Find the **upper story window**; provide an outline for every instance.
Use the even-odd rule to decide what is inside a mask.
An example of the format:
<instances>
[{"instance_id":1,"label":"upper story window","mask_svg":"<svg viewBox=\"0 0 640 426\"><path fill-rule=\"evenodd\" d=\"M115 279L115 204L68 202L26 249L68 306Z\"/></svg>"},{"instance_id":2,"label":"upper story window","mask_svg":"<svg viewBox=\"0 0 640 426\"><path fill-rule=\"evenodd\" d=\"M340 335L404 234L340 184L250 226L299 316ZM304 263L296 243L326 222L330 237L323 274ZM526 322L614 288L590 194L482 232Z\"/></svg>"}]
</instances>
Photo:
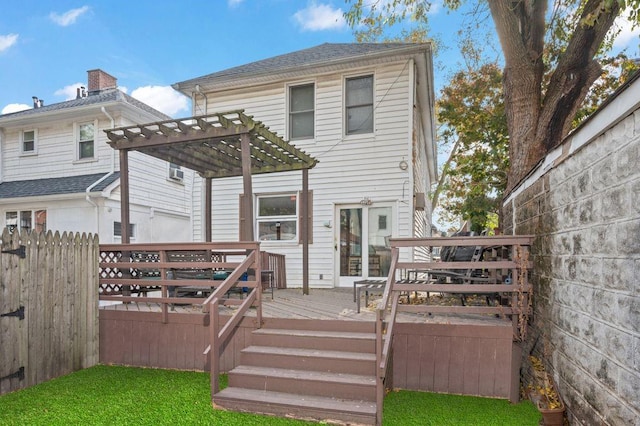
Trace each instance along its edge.
<instances>
[{"instance_id":1,"label":"upper story window","mask_svg":"<svg viewBox=\"0 0 640 426\"><path fill-rule=\"evenodd\" d=\"M7 211L5 215L5 224L9 231L13 233L17 229L22 232L28 232L33 230L37 232L46 232L47 228L46 224L47 218L47 214L46 210L24 210L22 211Z\"/></svg>"},{"instance_id":2,"label":"upper story window","mask_svg":"<svg viewBox=\"0 0 640 426\"><path fill-rule=\"evenodd\" d=\"M184 173L182 169L181 170L181 166L174 163L169 163L169 178L173 180L181 182L184 178Z\"/></svg>"},{"instance_id":3,"label":"upper story window","mask_svg":"<svg viewBox=\"0 0 640 426\"><path fill-rule=\"evenodd\" d=\"M93 159L95 155L94 130L94 123L83 123L78 126L78 158L82 160L83 159Z\"/></svg>"},{"instance_id":4,"label":"upper story window","mask_svg":"<svg viewBox=\"0 0 640 426\"><path fill-rule=\"evenodd\" d=\"M21 154L32 154L36 152L36 139L37 137L36 130L30 130L21 132Z\"/></svg>"},{"instance_id":5,"label":"upper story window","mask_svg":"<svg viewBox=\"0 0 640 426\"><path fill-rule=\"evenodd\" d=\"M257 197L257 216L258 240L262 241L283 240L297 240L297 197L295 193L290 194L262 196Z\"/></svg>"},{"instance_id":6,"label":"upper story window","mask_svg":"<svg viewBox=\"0 0 640 426\"><path fill-rule=\"evenodd\" d=\"M307 85L293 86L289 87L289 139L314 138L314 84L305 84Z\"/></svg>"},{"instance_id":7,"label":"upper story window","mask_svg":"<svg viewBox=\"0 0 640 426\"><path fill-rule=\"evenodd\" d=\"M346 79L345 89L346 121L346 134L356 134L369 133L373 132L373 75L364 76Z\"/></svg>"}]
</instances>

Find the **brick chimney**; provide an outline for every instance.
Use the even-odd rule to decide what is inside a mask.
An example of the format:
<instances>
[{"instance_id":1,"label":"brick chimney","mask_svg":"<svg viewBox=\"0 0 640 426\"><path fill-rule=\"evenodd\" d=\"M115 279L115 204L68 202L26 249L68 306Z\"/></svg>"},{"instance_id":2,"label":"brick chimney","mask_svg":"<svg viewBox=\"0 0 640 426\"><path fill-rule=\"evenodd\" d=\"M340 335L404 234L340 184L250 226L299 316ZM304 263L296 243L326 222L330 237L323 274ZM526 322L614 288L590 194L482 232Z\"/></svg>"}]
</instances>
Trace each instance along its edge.
<instances>
[{"instance_id":1,"label":"brick chimney","mask_svg":"<svg viewBox=\"0 0 640 426\"><path fill-rule=\"evenodd\" d=\"M115 89L117 86L117 79L105 72L99 69L96 69L87 71L88 75L88 94L91 95L97 94L104 90L109 89Z\"/></svg>"}]
</instances>

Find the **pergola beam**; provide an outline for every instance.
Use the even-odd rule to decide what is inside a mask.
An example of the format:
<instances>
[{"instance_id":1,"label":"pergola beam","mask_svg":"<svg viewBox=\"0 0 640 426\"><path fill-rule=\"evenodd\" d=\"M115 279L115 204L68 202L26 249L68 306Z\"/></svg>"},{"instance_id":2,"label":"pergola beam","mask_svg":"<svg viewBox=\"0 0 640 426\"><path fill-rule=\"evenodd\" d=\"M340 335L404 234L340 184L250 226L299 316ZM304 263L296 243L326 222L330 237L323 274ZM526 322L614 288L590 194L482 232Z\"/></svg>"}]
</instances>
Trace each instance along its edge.
<instances>
[{"instance_id":1,"label":"pergola beam","mask_svg":"<svg viewBox=\"0 0 640 426\"><path fill-rule=\"evenodd\" d=\"M204 238L210 242L212 238L212 178L242 177L243 187L240 222L242 239L254 241L252 175L257 174L302 170L302 185L301 210L303 219L301 225L303 252L303 290L306 295L309 291L309 238L310 230L308 206L308 170L316 165L317 160L285 141L262 124L241 110L135 125L105 130L111 147L119 151L120 158L121 206L122 243L129 243L130 237L128 151L136 151L196 171L205 179Z\"/></svg>"}]
</instances>

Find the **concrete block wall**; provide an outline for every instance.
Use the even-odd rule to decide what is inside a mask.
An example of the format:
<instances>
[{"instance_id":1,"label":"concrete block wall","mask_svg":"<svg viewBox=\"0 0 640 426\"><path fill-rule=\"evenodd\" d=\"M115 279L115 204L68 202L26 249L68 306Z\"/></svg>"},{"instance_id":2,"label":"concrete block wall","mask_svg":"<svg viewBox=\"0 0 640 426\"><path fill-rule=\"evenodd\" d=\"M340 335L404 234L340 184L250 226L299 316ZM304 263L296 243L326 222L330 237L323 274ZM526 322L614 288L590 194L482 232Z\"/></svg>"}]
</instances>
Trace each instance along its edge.
<instances>
[{"instance_id":1,"label":"concrete block wall","mask_svg":"<svg viewBox=\"0 0 640 426\"><path fill-rule=\"evenodd\" d=\"M505 234L536 234L534 248L534 314L530 322L529 335L523 349L524 357L530 353L542 357L555 379L567 407L567 413L571 424L640 425L640 109L637 104L634 109L569 155L571 140L565 141L561 154L535 179L519 189L506 201L503 211ZM528 380L529 371L524 371L524 382Z\"/></svg>"}]
</instances>

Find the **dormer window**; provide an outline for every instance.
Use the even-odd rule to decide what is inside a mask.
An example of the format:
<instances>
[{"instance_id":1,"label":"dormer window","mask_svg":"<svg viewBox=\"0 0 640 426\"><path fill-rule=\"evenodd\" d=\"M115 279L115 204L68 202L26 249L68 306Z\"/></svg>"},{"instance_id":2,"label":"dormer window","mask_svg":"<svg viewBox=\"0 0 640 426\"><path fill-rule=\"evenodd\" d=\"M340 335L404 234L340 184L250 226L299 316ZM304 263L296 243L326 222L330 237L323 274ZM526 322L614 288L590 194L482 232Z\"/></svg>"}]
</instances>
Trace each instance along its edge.
<instances>
[{"instance_id":1,"label":"dormer window","mask_svg":"<svg viewBox=\"0 0 640 426\"><path fill-rule=\"evenodd\" d=\"M34 154L36 151L36 130L26 130L21 133L21 154Z\"/></svg>"}]
</instances>

